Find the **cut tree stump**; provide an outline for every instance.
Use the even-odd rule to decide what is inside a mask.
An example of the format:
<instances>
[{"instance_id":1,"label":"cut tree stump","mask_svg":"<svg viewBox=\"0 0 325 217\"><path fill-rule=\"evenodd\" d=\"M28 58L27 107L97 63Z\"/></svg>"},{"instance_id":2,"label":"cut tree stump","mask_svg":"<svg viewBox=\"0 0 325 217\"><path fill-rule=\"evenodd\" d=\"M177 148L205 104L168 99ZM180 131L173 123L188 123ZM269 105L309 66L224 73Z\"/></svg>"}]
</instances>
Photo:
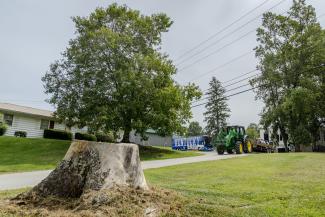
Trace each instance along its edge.
<instances>
[{"instance_id":1,"label":"cut tree stump","mask_svg":"<svg viewBox=\"0 0 325 217\"><path fill-rule=\"evenodd\" d=\"M111 188L115 186L124 186L139 189L147 190L148 188L141 166L138 146L134 144L122 143L101 143L75 140L71 145L64 158L56 168L45 179L28 192L17 197L21 198L40 197L54 196L68 198L78 198L82 196L82 194L92 190L98 191Z\"/></svg>"}]
</instances>

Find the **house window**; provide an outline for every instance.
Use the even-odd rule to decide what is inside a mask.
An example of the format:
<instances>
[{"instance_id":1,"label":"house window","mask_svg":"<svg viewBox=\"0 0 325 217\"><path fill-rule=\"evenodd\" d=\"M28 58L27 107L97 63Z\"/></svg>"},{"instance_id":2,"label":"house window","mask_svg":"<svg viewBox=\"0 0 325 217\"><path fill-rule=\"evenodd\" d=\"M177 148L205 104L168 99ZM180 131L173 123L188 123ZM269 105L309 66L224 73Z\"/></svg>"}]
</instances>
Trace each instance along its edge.
<instances>
[{"instance_id":1,"label":"house window","mask_svg":"<svg viewBox=\"0 0 325 217\"><path fill-rule=\"evenodd\" d=\"M8 114L4 114L4 121L8 126L12 126L13 122L13 115Z\"/></svg>"},{"instance_id":2,"label":"house window","mask_svg":"<svg viewBox=\"0 0 325 217\"><path fill-rule=\"evenodd\" d=\"M54 129L54 123L55 125L54 121L51 120L49 123L49 129Z\"/></svg>"},{"instance_id":3,"label":"house window","mask_svg":"<svg viewBox=\"0 0 325 217\"><path fill-rule=\"evenodd\" d=\"M50 128L49 127L49 120L43 120L42 118L40 128L42 130Z\"/></svg>"}]
</instances>

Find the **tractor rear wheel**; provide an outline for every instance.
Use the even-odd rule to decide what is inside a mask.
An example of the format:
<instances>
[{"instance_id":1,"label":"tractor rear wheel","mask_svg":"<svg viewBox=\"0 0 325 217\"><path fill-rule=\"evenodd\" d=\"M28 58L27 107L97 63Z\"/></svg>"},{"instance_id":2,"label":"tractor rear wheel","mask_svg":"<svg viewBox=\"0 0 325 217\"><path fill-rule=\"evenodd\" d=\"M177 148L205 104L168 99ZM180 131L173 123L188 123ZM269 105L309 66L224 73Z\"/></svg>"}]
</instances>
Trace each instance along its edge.
<instances>
[{"instance_id":1,"label":"tractor rear wheel","mask_svg":"<svg viewBox=\"0 0 325 217\"><path fill-rule=\"evenodd\" d=\"M239 142L236 142L236 154L242 154L243 152L243 145L241 141L237 141Z\"/></svg>"},{"instance_id":2,"label":"tractor rear wheel","mask_svg":"<svg viewBox=\"0 0 325 217\"><path fill-rule=\"evenodd\" d=\"M218 145L217 148L217 152L219 155L223 155L225 150L225 146L223 145Z\"/></svg>"},{"instance_id":3,"label":"tractor rear wheel","mask_svg":"<svg viewBox=\"0 0 325 217\"><path fill-rule=\"evenodd\" d=\"M245 144L244 151L246 153L251 153L253 148L252 149L252 145L250 141L248 139Z\"/></svg>"}]
</instances>

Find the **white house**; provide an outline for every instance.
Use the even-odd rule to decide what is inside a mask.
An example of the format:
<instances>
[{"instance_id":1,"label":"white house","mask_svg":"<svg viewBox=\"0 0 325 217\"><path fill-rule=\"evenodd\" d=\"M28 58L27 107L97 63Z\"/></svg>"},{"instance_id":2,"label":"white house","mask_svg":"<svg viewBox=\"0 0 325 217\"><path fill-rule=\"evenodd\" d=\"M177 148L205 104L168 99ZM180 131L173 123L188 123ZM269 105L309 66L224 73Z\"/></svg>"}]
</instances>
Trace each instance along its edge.
<instances>
[{"instance_id":1,"label":"white house","mask_svg":"<svg viewBox=\"0 0 325 217\"><path fill-rule=\"evenodd\" d=\"M0 122L5 122L8 126L5 136L14 136L16 131L25 131L28 138L39 138L43 137L44 129L50 129L67 130L73 133L73 134L77 132L86 133L87 131L87 127L80 129L73 127L69 129L64 123L59 123L53 116L53 112L51 111L33 108L29 107L6 103L0 103ZM170 137L162 137L158 135L152 130L149 130L145 133L149 140L142 141L140 135L135 135L133 130L130 134L130 141L137 144L142 145L150 145L167 146L171 146L172 138ZM121 136L123 135L123 132L120 132Z\"/></svg>"},{"instance_id":2,"label":"white house","mask_svg":"<svg viewBox=\"0 0 325 217\"><path fill-rule=\"evenodd\" d=\"M59 123L53 116L53 111L44 110L23 106L13 104L5 103L0 103L0 121L4 122L8 125L8 129L5 135L10 136L14 136L15 131L24 131L27 133L27 137L32 138L43 137L44 129L49 129L68 130L73 133L80 132L87 132L87 128L79 129L73 126L70 130L63 123Z\"/></svg>"},{"instance_id":3,"label":"white house","mask_svg":"<svg viewBox=\"0 0 325 217\"><path fill-rule=\"evenodd\" d=\"M320 127L319 132L319 136L316 143L316 147L312 147L311 145L306 145L308 146L303 145L299 148L301 148L301 151L325 151L325 127ZM270 128L266 130L265 130L262 128L260 128L260 138L265 140L266 141L271 141L272 139L272 131ZM283 139L280 133L280 131L277 132L278 144L278 148L284 148L284 144Z\"/></svg>"}]
</instances>

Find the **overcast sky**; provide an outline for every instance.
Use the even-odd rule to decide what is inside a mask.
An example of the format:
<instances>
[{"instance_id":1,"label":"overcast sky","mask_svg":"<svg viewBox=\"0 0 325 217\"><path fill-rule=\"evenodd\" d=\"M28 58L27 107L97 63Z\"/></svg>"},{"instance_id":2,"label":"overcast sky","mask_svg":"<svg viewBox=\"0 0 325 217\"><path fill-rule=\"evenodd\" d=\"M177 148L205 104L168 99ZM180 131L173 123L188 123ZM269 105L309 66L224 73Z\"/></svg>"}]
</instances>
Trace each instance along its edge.
<instances>
[{"instance_id":1,"label":"overcast sky","mask_svg":"<svg viewBox=\"0 0 325 217\"><path fill-rule=\"evenodd\" d=\"M185 84L191 81L199 85L202 90L207 90L210 78L215 75L220 81L226 81L256 68L256 60L252 52L235 61L223 67L218 67L233 59L252 50L256 45L256 37L255 32L250 32L260 25L262 19L257 19L238 31L230 34L235 29L267 10L282 0L270 0L206 44L199 47L198 51L228 34L225 38L198 55L181 63L184 59L179 59L184 53L208 38L263 2L265 0L207 0L203 1L195 0L132 0L128 1L64 0L22 0L18 1L12 0L0 0L0 101L52 110L54 109L44 101L48 97L44 94L41 78L49 68L50 63L60 58L61 54L65 49L69 40L74 37L74 25L71 19L72 16L86 16L96 8L101 6L105 7L114 2L125 4L146 14L165 12L174 22L169 32L163 35L162 50L170 55L177 65L179 71L175 78L180 84ZM260 112L263 106L261 102L255 101L253 92L248 92L230 98L228 102L232 112L229 120L229 124L239 124L247 126L251 122L258 122ZM308 0L307 2L315 7L318 16L325 13L325 0ZM204 106L193 108L194 119L203 124L203 118ZM271 11L282 13L290 7L292 0L287 0ZM226 93L230 94L250 88L248 86ZM319 20L324 28L325 22L325 16L321 16ZM229 89L248 83L243 82L229 87ZM225 46L242 36L244 37L229 46ZM219 49L220 51L206 58L202 58ZM190 57L194 52L186 57Z\"/></svg>"}]
</instances>

